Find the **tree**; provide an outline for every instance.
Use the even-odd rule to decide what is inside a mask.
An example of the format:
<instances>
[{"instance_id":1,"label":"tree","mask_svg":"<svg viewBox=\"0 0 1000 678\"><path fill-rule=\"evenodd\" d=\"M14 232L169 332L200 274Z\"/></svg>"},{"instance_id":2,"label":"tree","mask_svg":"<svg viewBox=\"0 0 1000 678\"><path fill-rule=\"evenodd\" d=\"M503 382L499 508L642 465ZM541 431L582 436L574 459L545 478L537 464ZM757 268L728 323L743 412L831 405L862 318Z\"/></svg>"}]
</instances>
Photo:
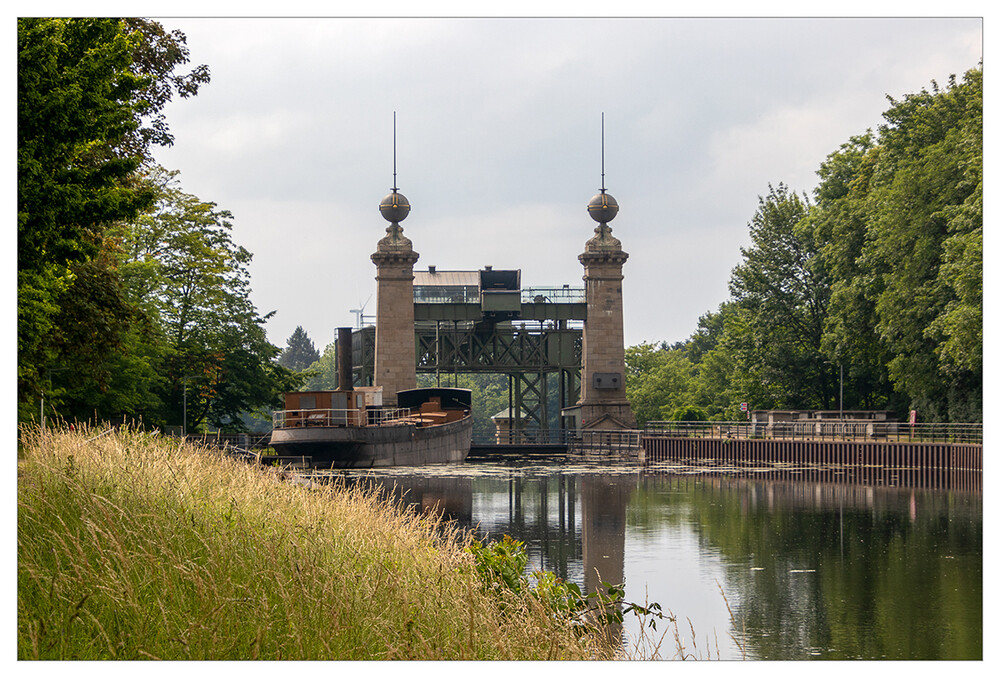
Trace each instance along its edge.
<instances>
[{"instance_id":1,"label":"tree","mask_svg":"<svg viewBox=\"0 0 1000 678\"><path fill-rule=\"evenodd\" d=\"M851 138L821 164L814 205L782 186L770 187L749 225L752 242L730 278L731 299L700 319L697 331L680 347L692 369L686 404L701 408L709 418L738 418L737 404L746 400L752 408L831 408L843 368L844 398L848 407L885 408L901 414L915 407L923 420L982 421L982 256L982 67L968 71L960 84L952 76L948 87L893 100L877 135L869 131ZM671 396L661 388L647 388L660 364L652 358L667 347L632 347L629 379L630 394L643 416L652 416Z\"/></svg>"},{"instance_id":2,"label":"tree","mask_svg":"<svg viewBox=\"0 0 1000 678\"><path fill-rule=\"evenodd\" d=\"M115 221L133 219L154 202L154 191L140 180L139 168L149 160L148 145L170 143L162 117L154 117L151 127L143 127L150 115L156 116L174 91L190 97L208 77L207 67L200 67L190 76L173 75L174 69L188 60L183 35L176 31L167 37L157 23L146 20L22 18L18 20L18 398L21 414L54 371L67 370L52 339L75 333L77 328L60 326L60 318L87 325L91 316L69 314L74 298L113 294L113 267L103 266L103 273L86 265L101 253L104 230ZM107 360L111 354L98 355L95 345L91 360ZM119 314L119 329L126 329L127 314ZM90 334L100 334L101 326L89 327ZM78 280L89 288L72 289ZM114 339L105 345L109 349L118 345Z\"/></svg>"},{"instance_id":3,"label":"tree","mask_svg":"<svg viewBox=\"0 0 1000 678\"><path fill-rule=\"evenodd\" d=\"M885 116L887 122L879 130L880 152L869 199L874 206L868 243L864 255L879 283L876 300L877 330L891 357L886 366L896 387L910 396L911 403L931 419L981 419L982 401L982 70L969 71L960 85L952 78L947 90L924 91L895 102Z\"/></svg>"},{"instance_id":4,"label":"tree","mask_svg":"<svg viewBox=\"0 0 1000 678\"><path fill-rule=\"evenodd\" d=\"M667 420L677 408L691 404L691 392L693 372L691 363L680 349L645 343L629 347L625 351L627 396L639 426L644 426L648 421Z\"/></svg>"},{"instance_id":5,"label":"tree","mask_svg":"<svg viewBox=\"0 0 1000 678\"><path fill-rule=\"evenodd\" d=\"M154 167L148 181L160 188L156 211L112 231L121 244L124 260L121 275L128 285L132 302L157 320L163 346L163 421L179 425L183 420L185 399L187 428L194 429L205 423L218 427L241 428L240 413L264 406L279 406L278 394L296 388L299 378L275 362L280 350L267 341L264 326L271 314L261 316L250 299L249 264L253 255L231 239L232 214L177 188L177 173Z\"/></svg>"},{"instance_id":6,"label":"tree","mask_svg":"<svg viewBox=\"0 0 1000 678\"><path fill-rule=\"evenodd\" d=\"M821 180L815 192L816 203L808 219L831 279L830 301L823 331L822 348L831 361L845 370L845 400L856 407L894 409L900 406L900 400L890 380L886 364L890 358L877 333L876 299L878 282L868 269L863 253L870 234L868 229L872 206L867 198L880 151L871 132L853 138L828 157L817 172Z\"/></svg>"},{"instance_id":7,"label":"tree","mask_svg":"<svg viewBox=\"0 0 1000 678\"><path fill-rule=\"evenodd\" d=\"M777 188L769 187L769 194L759 199L759 206L749 226L752 246L741 250L745 260L732 271L730 290L740 321L729 334L731 347L735 349L738 369L760 390L756 396L758 406L767 408L802 407L830 408L833 392L833 370L822 350L823 331L830 291L828 274L806 219L810 206L780 183Z\"/></svg>"},{"instance_id":8,"label":"tree","mask_svg":"<svg viewBox=\"0 0 1000 678\"><path fill-rule=\"evenodd\" d=\"M833 362L844 364L848 397L863 405L906 410L916 406L924 419L979 420L982 408L982 71L974 68L959 85L953 76L946 91L934 87L892 102L876 138L870 133L854 138L829 157L821 168L816 207L810 218L832 281L829 311L822 346Z\"/></svg>"},{"instance_id":9,"label":"tree","mask_svg":"<svg viewBox=\"0 0 1000 678\"><path fill-rule=\"evenodd\" d=\"M286 347L281 353L278 363L288 369L295 371L303 371L320 359L320 355L306 332L301 326L297 326L292 335L288 338Z\"/></svg>"},{"instance_id":10,"label":"tree","mask_svg":"<svg viewBox=\"0 0 1000 678\"><path fill-rule=\"evenodd\" d=\"M305 390L332 390L337 387L338 373L336 355L336 342L331 342L324 349L322 354L308 366L306 379L301 388Z\"/></svg>"}]
</instances>

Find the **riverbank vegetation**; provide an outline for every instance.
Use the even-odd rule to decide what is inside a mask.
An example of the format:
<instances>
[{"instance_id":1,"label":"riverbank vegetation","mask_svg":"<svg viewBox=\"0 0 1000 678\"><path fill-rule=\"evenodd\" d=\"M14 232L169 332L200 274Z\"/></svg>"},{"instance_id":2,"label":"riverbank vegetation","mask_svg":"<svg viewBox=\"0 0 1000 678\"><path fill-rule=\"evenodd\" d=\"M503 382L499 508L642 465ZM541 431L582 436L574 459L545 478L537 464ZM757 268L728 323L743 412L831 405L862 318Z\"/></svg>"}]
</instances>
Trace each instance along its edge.
<instances>
[{"instance_id":1,"label":"riverbank vegetation","mask_svg":"<svg viewBox=\"0 0 1000 678\"><path fill-rule=\"evenodd\" d=\"M172 439L132 430L41 431L24 431L24 455L18 471L18 659L467 659L609 659L614 652L601 633L580 633L578 625L518 586L485 586L468 536L429 517L388 507L373 492L330 485L307 487L283 480L281 470L259 468Z\"/></svg>"},{"instance_id":2,"label":"riverbank vegetation","mask_svg":"<svg viewBox=\"0 0 1000 678\"><path fill-rule=\"evenodd\" d=\"M822 163L813 197L799 196L785 185L769 186L749 224L751 243L729 278L730 299L700 318L697 329L686 342L635 345L626 350L628 396L640 422L675 418L677 409L690 408L710 419L741 419L740 402L754 409L838 409L842 401L844 409L889 409L902 416L914 408L922 421L982 422L983 338L983 70L977 67L947 84L891 101L880 128L851 138Z\"/></svg>"}]
</instances>

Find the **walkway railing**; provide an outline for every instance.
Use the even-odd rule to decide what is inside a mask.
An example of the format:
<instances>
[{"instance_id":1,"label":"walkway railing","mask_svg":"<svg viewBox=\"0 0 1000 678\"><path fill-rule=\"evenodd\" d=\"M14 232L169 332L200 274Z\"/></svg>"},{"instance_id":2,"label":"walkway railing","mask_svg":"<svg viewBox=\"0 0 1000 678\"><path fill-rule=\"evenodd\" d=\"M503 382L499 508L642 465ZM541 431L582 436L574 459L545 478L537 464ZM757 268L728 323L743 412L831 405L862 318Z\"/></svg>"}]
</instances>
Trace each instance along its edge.
<instances>
[{"instance_id":1,"label":"walkway railing","mask_svg":"<svg viewBox=\"0 0 1000 678\"><path fill-rule=\"evenodd\" d=\"M642 432L638 430L581 430L573 432L568 445L567 452L571 454L618 456L638 456L641 446L640 440Z\"/></svg>"},{"instance_id":2,"label":"walkway railing","mask_svg":"<svg viewBox=\"0 0 1000 678\"><path fill-rule=\"evenodd\" d=\"M910 424L902 422L875 422L828 420L777 422L771 424L740 422L704 422L656 421L648 422L644 430L644 435L664 437L754 439L818 440L878 440L902 442L937 442L981 444L983 440L983 425L974 423L928 423Z\"/></svg>"},{"instance_id":3,"label":"walkway railing","mask_svg":"<svg viewBox=\"0 0 1000 678\"><path fill-rule=\"evenodd\" d=\"M498 432L495 430L484 432L473 431L473 443L477 445L509 445L513 446L526 445L563 445L567 444L574 431L566 429L538 429L516 430Z\"/></svg>"},{"instance_id":4,"label":"walkway railing","mask_svg":"<svg viewBox=\"0 0 1000 678\"><path fill-rule=\"evenodd\" d=\"M353 426L366 425L370 426L381 425L409 416L410 412L409 408L380 408L364 410L364 417L361 411L352 409L314 409L275 411L272 416L272 422L275 429L308 427Z\"/></svg>"},{"instance_id":5,"label":"walkway railing","mask_svg":"<svg viewBox=\"0 0 1000 678\"><path fill-rule=\"evenodd\" d=\"M563 287L531 287L522 289L521 293L522 299L522 303L586 303L586 292L585 288L581 288L565 286Z\"/></svg>"},{"instance_id":6,"label":"walkway railing","mask_svg":"<svg viewBox=\"0 0 1000 678\"><path fill-rule=\"evenodd\" d=\"M217 433L189 434L183 436L186 441L201 445L222 448L230 447L250 450L266 446L270 438L270 433ZM180 437L178 433L175 437Z\"/></svg>"}]
</instances>

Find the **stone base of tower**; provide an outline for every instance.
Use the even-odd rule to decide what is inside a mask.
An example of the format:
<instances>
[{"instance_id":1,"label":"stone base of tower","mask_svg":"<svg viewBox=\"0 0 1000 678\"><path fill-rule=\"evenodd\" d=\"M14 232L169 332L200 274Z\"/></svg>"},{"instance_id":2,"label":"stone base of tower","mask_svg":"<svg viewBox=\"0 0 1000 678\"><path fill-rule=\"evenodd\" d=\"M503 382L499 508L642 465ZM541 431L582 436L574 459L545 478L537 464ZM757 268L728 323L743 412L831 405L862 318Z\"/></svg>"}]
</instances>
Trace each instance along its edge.
<instances>
[{"instance_id":1,"label":"stone base of tower","mask_svg":"<svg viewBox=\"0 0 1000 678\"><path fill-rule=\"evenodd\" d=\"M568 428L579 430L633 430L637 427L637 423L628 401L605 401L598 403L580 403L573 407L563 409L562 414Z\"/></svg>"},{"instance_id":2,"label":"stone base of tower","mask_svg":"<svg viewBox=\"0 0 1000 678\"><path fill-rule=\"evenodd\" d=\"M580 428L586 430L620 430L635 429L637 424L629 402L610 403L590 404L583 403L578 406L580 415Z\"/></svg>"}]
</instances>

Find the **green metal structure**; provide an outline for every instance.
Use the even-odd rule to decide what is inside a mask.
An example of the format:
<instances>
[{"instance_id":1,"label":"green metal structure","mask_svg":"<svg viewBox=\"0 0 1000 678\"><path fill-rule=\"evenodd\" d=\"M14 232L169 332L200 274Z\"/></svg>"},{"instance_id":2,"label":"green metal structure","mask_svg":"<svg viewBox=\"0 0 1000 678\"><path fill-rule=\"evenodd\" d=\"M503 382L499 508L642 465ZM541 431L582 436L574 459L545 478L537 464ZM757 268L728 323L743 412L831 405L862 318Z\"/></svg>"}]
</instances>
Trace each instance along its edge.
<instances>
[{"instance_id":1,"label":"green metal structure","mask_svg":"<svg viewBox=\"0 0 1000 678\"><path fill-rule=\"evenodd\" d=\"M426 271L414 271L414 317L416 369L418 373L435 375L438 384L444 385L461 373L498 373L507 375L510 410L517 419L514 425L522 431L562 429L561 409L576 404L579 398L582 355L582 327L587 315L584 288L558 287L521 288L519 270L439 271L432 267ZM374 371L375 327L369 326L354 331L353 347L356 384L371 384ZM550 391L558 388L559 411L550 411Z\"/></svg>"}]
</instances>

